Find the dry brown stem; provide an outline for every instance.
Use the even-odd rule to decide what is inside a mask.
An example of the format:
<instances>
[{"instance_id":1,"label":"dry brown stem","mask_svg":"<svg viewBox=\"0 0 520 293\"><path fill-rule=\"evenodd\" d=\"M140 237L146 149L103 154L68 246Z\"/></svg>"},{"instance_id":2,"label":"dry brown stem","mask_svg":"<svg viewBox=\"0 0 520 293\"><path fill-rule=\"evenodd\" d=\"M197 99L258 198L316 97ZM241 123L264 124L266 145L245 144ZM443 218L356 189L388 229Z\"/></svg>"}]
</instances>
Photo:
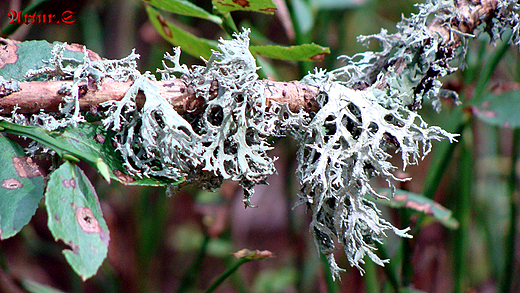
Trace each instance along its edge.
<instances>
[{"instance_id":1,"label":"dry brown stem","mask_svg":"<svg viewBox=\"0 0 520 293\"><path fill-rule=\"evenodd\" d=\"M31 114L40 112L43 108L47 112L57 112L60 104L64 103L63 99L65 95L60 89L64 83L72 84L72 81L55 81L37 82L20 82L20 91L10 93L0 98L0 115L10 115L16 106L18 107L17 113ZM268 100L283 104L288 104L292 112L303 108L307 111L316 111L318 106L314 99L318 93L318 89L307 85L303 85L296 81L286 82L278 82L262 81L266 83ZM101 84L99 88L93 84L80 85L80 107L82 111L96 112L101 103L112 100L121 100L133 82L117 82L107 77ZM161 96L167 99L170 103L180 114L187 110L195 112L197 107L205 106L199 103L200 99L196 97L194 93L185 82L180 79L166 81L155 81L154 83L159 87ZM138 105L143 104L145 98L143 94L139 93L137 100Z\"/></svg>"}]
</instances>

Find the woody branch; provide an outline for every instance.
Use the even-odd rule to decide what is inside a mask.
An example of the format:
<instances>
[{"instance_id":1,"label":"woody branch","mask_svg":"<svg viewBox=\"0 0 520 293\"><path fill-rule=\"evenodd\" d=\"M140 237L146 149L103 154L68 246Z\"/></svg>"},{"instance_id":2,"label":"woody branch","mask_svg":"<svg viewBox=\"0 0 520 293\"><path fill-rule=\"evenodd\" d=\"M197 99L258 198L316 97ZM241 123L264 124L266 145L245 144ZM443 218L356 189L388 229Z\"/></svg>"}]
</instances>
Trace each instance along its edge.
<instances>
[{"instance_id":1,"label":"woody branch","mask_svg":"<svg viewBox=\"0 0 520 293\"><path fill-rule=\"evenodd\" d=\"M66 94L59 91L64 83L72 83L72 81L50 81L40 82L20 82L20 91L11 92L0 86L0 115L10 115L17 106L17 112L26 114L37 113L43 110L47 112L57 112L60 104L64 103L63 98ZM429 30L437 34L442 40L441 45L453 49L461 44L460 32L465 33L472 33L481 23L486 21L494 15L498 0L484 0L478 1L460 0L457 5L459 12L459 18L452 20L449 24L442 22L440 18L436 18L428 25ZM268 101L287 104L292 112L302 109L309 112L318 110L318 105L314 99L318 93L318 88L300 83L296 81L286 82L261 81L266 83ZM80 104L81 110L95 112L103 102L122 99L133 82L118 82L106 77L99 88L92 84L85 84L80 86ZM193 89L181 79L154 82L159 89L162 96L167 99L170 103L179 113L194 112L201 108L203 99L198 98ZM374 63L373 72L378 72L382 69L388 67L388 56L382 56L381 60ZM17 60L16 51L3 52L0 62L0 66L5 66L4 60ZM138 104L144 104L145 95L139 94L137 98ZM374 81L368 81L371 85Z\"/></svg>"}]
</instances>

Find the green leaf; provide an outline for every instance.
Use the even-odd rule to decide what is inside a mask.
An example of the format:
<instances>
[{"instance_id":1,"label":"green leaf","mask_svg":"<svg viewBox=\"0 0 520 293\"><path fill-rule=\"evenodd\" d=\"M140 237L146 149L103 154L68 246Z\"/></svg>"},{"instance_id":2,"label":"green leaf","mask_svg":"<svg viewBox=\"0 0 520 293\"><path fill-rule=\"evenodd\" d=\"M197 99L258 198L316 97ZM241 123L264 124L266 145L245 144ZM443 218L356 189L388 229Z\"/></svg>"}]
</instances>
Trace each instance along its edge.
<instances>
[{"instance_id":1,"label":"green leaf","mask_svg":"<svg viewBox=\"0 0 520 293\"><path fill-rule=\"evenodd\" d=\"M384 199L372 199L370 196L368 199L372 200L379 204L387 205L393 208L408 208L432 217L449 229L457 229L459 225L458 221L453 216L451 211L432 200L422 195L402 190L396 190L394 197L388 200ZM377 192L383 196L391 197L391 189L382 189Z\"/></svg>"},{"instance_id":2,"label":"green leaf","mask_svg":"<svg viewBox=\"0 0 520 293\"><path fill-rule=\"evenodd\" d=\"M7 80L12 79L20 81L25 81L29 80L24 76L28 70L33 70L40 69L46 66L45 61L49 60L52 56L51 52L54 45L60 42L55 42L52 44L46 41L28 41L17 43L11 40L7 40L7 44L3 45L3 48L0 48L0 56L5 52L7 56L16 58L0 60L0 76ZM64 52L64 58L73 58L79 61L83 60L83 52L76 46L72 46L68 45Z\"/></svg>"},{"instance_id":3,"label":"green leaf","mask_svg":"<svg viewBox=\"0 0 520 293\"><path fill-rule=\"evenodd\" d=\"M216 41L200 38L178 27L172 23L165 20L157 10L148 5L145 7L150 21L162 37L170 43L176 46L180 46L183 51L197 58L202 57L208 60L212 53L211 50L217 50L217 43Z\"/></svg>"},{"instance_id":4,"label":"green leaf","mask_svg":"<svg viewBox=\"0 0 520 293\"><path fill-rule=\"evenodd\" d=\"M110 181L106 173L107 166L103 166L104 162L100 159L99 154L90 152L83 149L81 149L81 145L75 146L76 140L60 140L51 135L52 133L40 127L19 125L5 121L0 121L0 128L5 132L33 139L47 146L55 151L61 157L67 160L77 161L80 159L99 169L100 173L104 176L107 181Z\"/></svg>"},{"instance_id":5,"label":"green leaf","mask_svg":"<svg viewBox=\"0 0 520 293\"><path fill-rule=\"evenodd\" d=\"M162 186L179 183L183 181L176 182L160 178L140 178L127 174L123 165L121 156L117 153L112 143L112 136L116 133L108 133L102 126L88 123L82 123L74 127L68 127L62 130L50 132L50 135L58 141L75 147L77 153L87 154L96 159L95 164L99 172L105 176L110 177L126 185Z\"/></svg>"},{"instance_id":6,"label":"green leaf","mask_svg":"<svg viewBox=\"0 0 520 293\"><path fill-rule=\"evenodd\" d=\"M110 238L108 228L102 214L98 198L92 185L80 168L66 160L60 167L51 174L45 194L45 200L48 216L48 226L56 241L61 240L71 248L63 251L65 257L74 270L84 281L96 274L97 271L106 257Z\"/></svg>"},{"instance_id":7,"label":"green leaf","mask_svg":"<svg viewBox=\"0 0 520 293\"><path fill-rule=\"evenodd\" d=\"M324 56L330 53L330 49L326 47L322 47L316 44L312 43L313 44L306 44L294 46L264 45L266 46L250 46L250 51L254 54L256 54L275 59L291 61L318 61L323 60Z\"/></svg>"},{"instance_id":8,"label":"green leaf","mask_svg":"<svg viewBox=\"0 0 520 293\"><path fill-rule=\"evenodd\" d=\"M26 157L21 147L11 140L0 134L0 166L2 166L0 173L0 240L6 239L15 235L28 223L34 214L43 196L44 188L44 182L43 177L37 166L30 157Z\"/></svg>"},{"instance_id":9,"label":"green leaf","mask_svg":"<svg viewBox=\"0 0 520 293\"><path fill-rule=\"evenodd\" d=\"M302 34L307 34L314 27L315 21L315 14L312 10L311 7L307 1L301 0L292 0L292 6L293 12L295 16L294 18L298 25Z\"/></svg>"},{"instance_id":10,"label":"green leaf","mask_svg":"<svg viewBox=\"0 0 520 293\"><path fill-rule=\"evenodd\" d=\"M182 15L195 17L205 19L213 22L217 24L222 24L222 20L221 18L210 13L203 9L188 1L182 0L141 0L157 8L177 14Z\"/></svg>"},{"instance_id":11,"label":"green leaf","mask_svg":"<svg viewBox=\"0 0 520 293\"><path fill-rule=\"evenodd\" d=\"M105 179L111 178L127 185L162 186L173 184L177 184L185 180L174 181L162 178L140 178L127 174L123 165L121 157L112 145L111 136L100 126L88 123L83 123L79 124L75 127L68 127L64 129L50 132L38 127L17 125L6 121L0 121L0 126L5 132L30 138L39 142L47 146L57 152L57 154L65 159L74 160L74 158L80 159L90 164L98 170Z\"/></svg>"},{"instance_id":12,"label":"green leaf","mask_svg":"<svg viewBox=\"0 0 520 293\"><path fill-rule=\"evenodd\" d=\"M489 94L483 98L485 101L479 105L473 107L473 113L481 120L489 124L501 127L512 128L520 127L520 90L512 90L497 95L493 94Z\"/></svg>"},{"instance_id":13,"label":"green leaf","mask_svg":"<svg viewBox=\"0 0 520 293\"><path fill-rule=\"evenodd\" d=\"M50 286L46 285L27 279L22 279L21 282L25 290L26 290L31 293L63 293L63 291L61 291Z\"/></svg>"},{"instance_id":14,"label":"green leaf","mask_svg":"<svg viewBox=\"0 0 520 293\"><path fill-rule=\"evenodd\" d=\"M228 13L232 11L251 11L264 13L269 14L273 14L276 10L276 6L272 0L212 0L212 4L217 10L223 14Z\"/></svg>"}]
</instances>

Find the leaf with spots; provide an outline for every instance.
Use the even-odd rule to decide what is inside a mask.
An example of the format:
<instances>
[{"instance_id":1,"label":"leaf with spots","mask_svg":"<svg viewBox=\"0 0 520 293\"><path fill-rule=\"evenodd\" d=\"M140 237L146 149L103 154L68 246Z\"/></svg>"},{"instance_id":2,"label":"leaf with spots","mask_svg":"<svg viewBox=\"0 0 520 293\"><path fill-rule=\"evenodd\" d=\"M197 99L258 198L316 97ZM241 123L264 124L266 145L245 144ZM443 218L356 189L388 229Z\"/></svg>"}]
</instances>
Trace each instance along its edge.
<instances>
[{"instance_id":1,"label":"leaf with spots","mask_svg":"<svg viewBox=\"0 0 520 293\"><path fill-rule=\"evenodd\" d=\"M202 57L208 60L211 55L211 50L217 50L217 42L215 41L202 38L196 36L180 28L171 22L165 20L159 12L147 4L146 9L150 21L162 37L171 44L181 47L183 51L197 58Z\"/></svg>"},{"instance_id":2,"label":"leaf with spots","mask_svg":"<svg viewBox=\"0 0 520 293\"><path fill-rule=\"evenodd\" d=\"M498 94L488 94L484 99L485 101L479 105L473 107L473 113L482 121L495 126L510 128L515 128L520 127L520 104L520 90L512 90Z\"/></svg>"},{"instance_id":3,"label":"leaf with spots","mask_svg":"<svg viewBox=\"0 0 520 293\"><path fill-rule=\"evenodd\" d=\"M13 141L0 134L0 166L2 166L0 173L0 239L6 239L15 235L28 223L34 214L43 196L44 188L44 184L43 177L37 165L30 157L26 157L21 147Z\"/></svg>"},{"instance_id":4,"label":"leaf with spots","mask_svg":"<svg viewBox=\"0 0 520 293\"><path fill-rule=\"evenodd\" d=\"M109 233L107 225L103 217L98 197L92 185L80 168L66 160L61 166L50 175L45 194L45 201L48 217L48 226L56 241L61 240L71 248L63 251L65 257L76 273L84 280L94 276L107 255L109 240Z\"/></svg>"},{"instance_id":5,"label":"leaf with spots","mask_svg":"<svg viewBox=\"0 0 520 293\"><path fill-rule=\"evenodd\" d=\"M157 8L177 14L182 15L196 17L208 20L213 22L219 25L222 24L222 19L219 17L212 14L190 2L185 0L141 0Z\"/></svg>"},{"instance_id":6,"label":"leaf with spots","mask_svg":"<svg viewBox=\"0 0 520 293\"><path fill-rule=\"evenodd\" d=\"M116 151L112 141L113 133L108 133L102 126L88 123L82 123L74 127L71 126L61 130L50 132L51 136L58 141L65 143L63 144L74 146L77 152L101 159L107 166L110 177L126 185L162 186L181 183L163 178L141 178L134 176L128 175L122 163L122 158Z\"/></svg>"},{"instance_id":7,"label":"leaf with spots","mask_svg":"<svg viewBox=\"0 0 520 293\"><path fill-rule=\"evenodd\" d=\"M220 12L224 14L233 11L251 11L264 13L269 14L273 14L276 10L276 6L272 0L212 0L213 6Z\"/></svg>"},{"instance_id":8,"label":"leaf with spots","mask_svg":"<svg viewBox=\"0 0 520 293\"><path fill-rule=\"evenodd\" d=\"M15 124L5 121L0 121L0 127L5 132L30 138L39 142L54 150L61 158L69 154L69 159L73 157L84 161L96 168L107 181L111 178L128 185L162 186L181 183L161 178L140 178L127 175L120 156L116 151L110 138L102 127L98 125L87 123L78 124L75 128L71 126L61 130L49 131L33 126L26 126Z\"/></svg>"},{"instance_id":9,"label":"leaf with spots","mask_svg":"<svg viewBox=\"0 0 520 293\"><path fill-rule=\"evenodd\" d=\"M51 53L54 46L59 42L50 43L46 41L38 40L20 42L3 38L0 42L0 56L7 56L8 59L0 58L0 76L7 80L12 79L20 81L27 81L26 72L32 70L40 69L48 65L43 61L51 59L52 55ZM83 46L77 45L67 45L65 49L63 57L66 58L72 58L78 60L83 60L84 56L83 51ZM91 51L87 51L91 60L96 60L100 59L99 55ZM45 76L41 76L40 80L45 80Z\"/></svg>"},{"instance_id":10,"label":"leaf with spots","mask_svg":"<svg viewBox=\"0 0 520 293\"><path fill-rule=\"evenodd\" d=\"M438 203L422 195L402 190L396 190L394 196L391 198L392 191L389 189L380 189L378 193L391 199L384 199L374 199L370 197L367 198L374 201L378 204L382 204L394 208L408 208L432 217L446 227L450 229L457 229L459 225L458 221L453 217L452 212Z\"/></svg>"},{"instance_id":11,"label":"leaf with spots","mask_svg":"<svg viewBox=\"0 0 520 293\"><path fill-rule=\"evenodd\" d=\"M268 45L262 46L250 46L250 52L256 55L260 55L274 59L292 61L319 61L323 60L326 55L330 54L330 48L320 46L316 44L312 43L313 44L305 44L293 46Z\"/></svg>"}]
</instances>

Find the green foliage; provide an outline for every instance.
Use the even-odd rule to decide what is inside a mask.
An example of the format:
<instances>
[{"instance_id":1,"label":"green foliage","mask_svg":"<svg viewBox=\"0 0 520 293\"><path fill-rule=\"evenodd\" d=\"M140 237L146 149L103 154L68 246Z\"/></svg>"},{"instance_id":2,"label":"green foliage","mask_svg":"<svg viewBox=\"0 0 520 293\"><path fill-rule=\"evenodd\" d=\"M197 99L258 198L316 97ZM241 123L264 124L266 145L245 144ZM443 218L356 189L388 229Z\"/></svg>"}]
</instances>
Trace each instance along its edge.
<instances>
[{"instance_id":1,"label":"green foliage","mask_svg":"<svg viewBox=\"0 0 520 293\"><path fill-rule=\"evenodd\" d=\"M228 14L232 11L249 11L273 14L276 9L276 5L270 0L212 0L217 16L210 13L188 1L180 0L171 1L155 0L150 1L144 0L143 1L159 9L177 14L205 19L213 22L219 25L229 34L238 32L235 24ZM167 20L153 7L146 5L146 9L150 21L162 37L173 45L182 47L183 51L197 58L201 57L208 60L211 55L211 50L217 50L217 43L211 40L198 37L184 30L172 22ZM282 46L278 45L258 46L251 46L250 51L255 55L260 55L271 58L280 60L301 61L319 61L323 59L325 55L330 54L330 49L318 45L314 44L304 44L296 46Z\"/></svg>"},{"instance_id":2,"label":"green foliage","mask_svg":"<svg viewBox=\"0 0 520 293\"><path fill-rule=\"evenodd\" d=\"M79 276L84 280L94 276L106 257L110 238L108 228L103 217L98 197L92 185L81 169L66 160L59 168L52 173L47 184L45 195L45 201L48 217L48 226L56 241L61 240L72 249L62 251L68 262Z\"/></svg>"},{"instance_id":3,"label":"green foliage","mask_svg":"<svg viewBox=\"0 0 520 293\"><path fill-rule=\"evenodd\" d=\"M255 55L259 55L267 57L274 59L282 60L295 61L315 61L322 60L326 54L330 54L330 49L320 46L316 44L302 44L304 45L290 46L269 45L261 46L250 46L250 51Z\"/></svg>"},{"instance_id":4,"label":"green foliage","mask_svg":"<svg viewBox=\"0 0 520 293\"><path fill-rule=\"evenodd\" d=\"M0 76L7 80L12 79L19 81L22 81L33 80L25 74L31 70L35 70L43 68L48 65L43 61L49 60L52 56L52 51L55 45L59 43L59 42L50 43L42 40L40 41L32 40L34 41L28 41L17 43L14 47L10 47L7 49L16 51L17 60L11 60L4 66L0 68ZM82 60L84 56L82 50L78 50L78 47L67 46L63 53L63 58L73 58L78 60ZM43 76L38 80L45 80L47 76Z\"/></svg>"},{"instance_id":5,"label":"green foliage","mask_svg":"<svg viewBox=\"0 0 520 293\"><path fill-rule=\"evenodd\" d=\"M28 292L33 293L64 293L63 291L59 290L47 285L41 284L37 282L27 279L23 280L22 281L23 286Z\"/></svg>"},{"instance_id":6,"label":"green foliage","mask_svg":"<svg viewBox=\"0 0 520 293\"><path fill-rule=\"evenodd\" d=\"M442 206L438 203L420 194L402 190L396 190L394 196L390 198L393 190L387 189L378 190L379 194L388 196L390 199L377 199L367 198L373 200L378 204L386 205L392 208L407 208L413 210L414 212L421 213L427 216L431 216L436 220L446 227L454 230L458 228L459 224L457 220L453 216L452 211Z\"/></svg>"},{"instance_id":7,"label":"green foliage","mask_svg":"<svg viewBox=\"0 0 520 293\"><path fill-rule=\"evenodd\" d=\"M217 10L221 13L228 13L234 11L251 11L265 13L269 14L273 14L276 9L276 6L272 0L212 0L212 3Z\"/></svg>"},{"instance_id":8,"label":"green foliage","mask_svg":"<svg viewBox=\"0 0 520 293\"><path fill-rule=\"evenodd\" d=\"M475 116L481 120L491 125L508 128L516 128L520 127L520 90L513 90L498 94L489 94L482 97L483 102L473 107Z\"/></svg>"},{"instance_id":9,"label":"green foliage","mask_svg":"<svg viewBox=\"0 0 520 293\"><path fill-rule=\"evenodd\" d=\"M36 164L31 158L26 156L21 147L0 133L0 166L2 166L0 174L0 239L6 239L15 235L27 224L34 214L43 196L44 183L43 177Z\"/></svg>"},{"instance_id":10,"label":"green foliage","mask_svg":"<svg viewBox=\"0 0 520 293\"><path fill-rule=\"evenodd\" d=\"M164 39L176 46L180 46L189 54L195 57L202 57L208 60L211 55L211 50L216 48L218 44L214 41L200 38L180 28L171 22L165 20L158 11L150 6L147 6L146 8L150 21Z\"/></svg>"},{"instance_id":11,"label":"green foliage","mask_svg":"<svg viewBox=\"0 0 520 293\"><path fill-rule=\"evenodd\" d=\"M141 0L157 8L170 12L181 15L195 17L205 19L213 22L220 25L222 22L221 18L212 14L188 1L184 0Z\"/></svg>"}]
</instances>

